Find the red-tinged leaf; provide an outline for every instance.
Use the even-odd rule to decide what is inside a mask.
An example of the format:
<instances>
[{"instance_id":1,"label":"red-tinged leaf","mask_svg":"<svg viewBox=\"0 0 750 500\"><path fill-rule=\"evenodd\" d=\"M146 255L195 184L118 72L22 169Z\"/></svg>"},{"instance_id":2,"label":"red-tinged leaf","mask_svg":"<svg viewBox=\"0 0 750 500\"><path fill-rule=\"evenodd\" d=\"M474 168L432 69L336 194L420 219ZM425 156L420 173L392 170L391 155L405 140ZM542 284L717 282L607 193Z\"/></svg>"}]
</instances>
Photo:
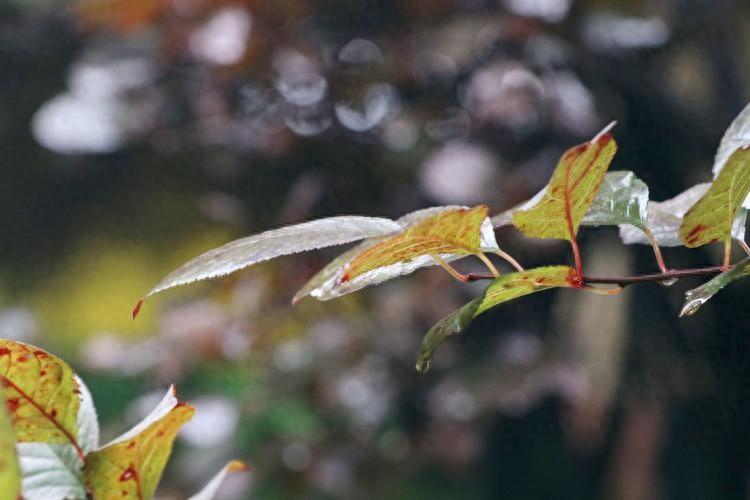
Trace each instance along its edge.
<instances>
[{"instance_id":1,"label":"red-tinged leaf","mask_svg":"<svg viewBox=\"0 0 750 500\"><path fill-rule=\"evenodd\" d=\"M410 260L426 255L439 255L444 254L467 255L480 253L481 244L481 230L488 214L488 207L481 205L470 209L461 208L454 210L442 212L421 221L398 234L370 247L358 255L349 263L340 279L344 283L375 269Z\"/></svg>"},{"instance_id":2,"label":"red-tinged leaf","mask_svg":"<svg viewBox=\"0 0 750 500\"><path fill-rule=\"evenodd\" d=\"M20 498L21 479L18 459L15 448L16 444L15 433L12 426L10 418L5 409L0 407L0 490L5 498L12 499Z\"/></svg>"},{"instance_id":3,"label":"red-tinged leaf","mask_svg":"<svg viewBox=\"0 0 750 500\"><path fill-rule=\"evenodd\" d=\"M513 224L528 236L539 238L553 238L574 241L580 224L597 193L616 150L616 144L611 134L605 131L591 141L570 149L563 154L544 193L535 205L525 210L520 210L513 215Z\"/></svg>"},{"instance_id":4,"label":"red-tinged leaf","mask_svg":"<svg viewBox=\"0 0 750 500\"><path fill-rule=\"evenodd\" d=\"M72 370L65 362L41 349L23 343L10 340L0 340L0 375L7 406L19 442L44 442L52 444L71 444L83 460L84 454L77 440L78 430L77 421L80 404L80 389Z\"/></svg>"},{"instance_id":5,"label":"red-tinged leaf","mask_svg":"<svg viewBox=\"0 0 750 500\"><path fill-rule=\"evenodd\" d=\"M714 242L722 242L728 245L731 241L732 227L734 220L750 190L750 148L742 148L737 150L730 156L725 165L711 185L699 200L687 211L680 227L680 238L685 245L691 248Z\"/></svg>"},{"instance_id":6,"label":"red-tinged leaf","mask_svg":"<svg viewBox=\"0 0 750 500\"><path fill-rule=\"evenodd\" d=\"M192 406L178 401L175 395L174 387L171 387L162 402L142 421L132 429L110 443L88 455L83 471L85 483L94 498L132 498L141 500L152 498L171 452L173 442L181 426L192 418L195 410Z\"/></svg>"}]
</instances>

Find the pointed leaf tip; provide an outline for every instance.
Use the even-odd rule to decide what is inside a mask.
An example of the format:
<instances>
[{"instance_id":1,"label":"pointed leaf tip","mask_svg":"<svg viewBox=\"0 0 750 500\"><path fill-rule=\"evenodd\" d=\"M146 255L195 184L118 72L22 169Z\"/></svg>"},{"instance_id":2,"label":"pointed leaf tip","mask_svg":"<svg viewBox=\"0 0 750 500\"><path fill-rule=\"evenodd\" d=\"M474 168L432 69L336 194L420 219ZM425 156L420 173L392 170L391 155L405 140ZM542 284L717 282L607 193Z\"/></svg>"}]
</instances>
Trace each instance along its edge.
<instances>
[{"instance_id":1,"label":"pointed leaf tip","mask_svg":"<svg viewBox=\"0 0 750 500\"><path fill-rule=\"evenodd\" d=\"M135 320L139 313L143 304L145 299L141 298L137 303L132 311L132 319Z\"/></svg>"}]
</instances>

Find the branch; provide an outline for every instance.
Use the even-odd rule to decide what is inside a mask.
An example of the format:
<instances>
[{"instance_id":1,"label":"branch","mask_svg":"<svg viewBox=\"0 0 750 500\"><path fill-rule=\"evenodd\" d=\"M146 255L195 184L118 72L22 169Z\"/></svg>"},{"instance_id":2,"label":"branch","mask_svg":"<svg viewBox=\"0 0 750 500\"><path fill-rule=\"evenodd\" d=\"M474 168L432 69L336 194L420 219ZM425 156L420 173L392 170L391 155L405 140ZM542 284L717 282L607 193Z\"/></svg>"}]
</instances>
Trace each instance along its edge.
<instances>
[{"instance_id":1,"label":"branch","mask_svg":"<svg viewBox=\"0 0 750 500\"><path fill-rule=\"evenodd\" d=\"M722 266L710 266L712 267L696 268L673 269L662 273L647 274L628 276L583 276L583 284L613 284L622 287L632 284L669 281L678 278L719 274L723 271ZM467 281L476 281L481 280L494 279L495 277L490 274L474 273L470 273L467 275Z\"/></svg>"}]
</instances>

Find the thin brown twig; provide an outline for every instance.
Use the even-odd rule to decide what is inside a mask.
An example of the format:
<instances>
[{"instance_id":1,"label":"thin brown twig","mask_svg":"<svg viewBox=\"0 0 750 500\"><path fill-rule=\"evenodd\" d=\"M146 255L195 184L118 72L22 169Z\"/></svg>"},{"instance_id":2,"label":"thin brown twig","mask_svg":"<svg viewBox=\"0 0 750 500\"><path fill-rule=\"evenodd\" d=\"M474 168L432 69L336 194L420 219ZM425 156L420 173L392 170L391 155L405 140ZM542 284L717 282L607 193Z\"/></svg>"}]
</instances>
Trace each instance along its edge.
<instances>
[{"instance_id":1,"label":"thin brown twig","mask_svg":"<svg viewBox=\"0 0 750 500\"><path fill-rule=\"evenodd\" d=\"M678 278L711 275L719 274L723 271L722 266L709 266L711 267L695 268L672 269L666 272L626 276L583 276L583 284L613 284L622 287L633 284L668 281ZM490 274L473 273L466 274L467 281L474 281L492 279L496 278ZM729 265L729 270L733 267Z\"/></svg>"}]
</instances>

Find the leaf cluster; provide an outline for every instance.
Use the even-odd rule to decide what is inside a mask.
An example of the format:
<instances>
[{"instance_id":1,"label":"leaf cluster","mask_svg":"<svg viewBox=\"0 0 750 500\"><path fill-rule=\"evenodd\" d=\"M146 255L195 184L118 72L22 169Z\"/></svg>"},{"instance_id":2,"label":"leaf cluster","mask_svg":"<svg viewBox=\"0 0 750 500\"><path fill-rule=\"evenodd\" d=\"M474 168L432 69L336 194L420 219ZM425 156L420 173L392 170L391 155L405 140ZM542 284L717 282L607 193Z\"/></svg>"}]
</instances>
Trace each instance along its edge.
<instances>
[{"instance_id":1,"label":"leaf cluster","mask_svg":"<svg viewBox=\"0 0 750 500\"><path fill-rule=\"evenodd\" d=\"M68 499L73 500L122 498L143 500L153 498L179 428L193 417L196 408L177 399L173 385L155 409L132 429L105 445L99 445L99 427L96 410L88 389L84 383L63 360L37 347L12 340L0 340L0 377L5 405L0 405L0 490L2 498L31 500ZM246 469L242 463L232 460L191 500L211 500L228 472Z\"/></svg>"},{"instance_id":2,"label":"leaf cluster","mask_svg":"<svg viewBox=\"0 0 750 500\"><path fill-rule=\"evenodd\" d=\"M681 315L691 314L731 281L750 274L750 256L735 266L731 265L732 243L736 242L750 255L745 239L746 217L750 202L750 104L728 128L715 155L713 182L696 185L670 199L659 202L650 200L648 186L631 171L608 171L618 148L612 132L614 122L590 140L564 151L547 185L531 199L490 218L486 205L433 207L412 212L396 220L358 216L330 217L268 231L232 242L201 255L169 274L145 296L190 282L225 275L281 255L362 240L358 245L340 255L314 276L293 298L293 303L309 295L319 300L327 300L437 264L459 280L493 279L482 295L437 323L426 335L416 365L419 372L427 371L432 353L446 337L463 332L476 316L497 305L531 293L554 288L571 288L609 295L618 294L627 283L657 281L668 286L684 275L707 274L710 270L669 270L660 247L683 246L691 249L715 242L724 245L724 259L718 275L702 286L687 292ZM617 226L623 244L650 244L661 274L631 277L587 278L576 238L581 227ZM527 270L497 244L494 229L512 225L528 237L566 240L571 245L574 267L554 265ZM490 272L486 275L465 275L454 268L451 262L471 255L481 260ZM503 276L489 258L495 253L516 269ZM615 287L601 288L600 283L610 283ZM135 317L143 301L134 310Z\"/></svg>"}]
</instances>

